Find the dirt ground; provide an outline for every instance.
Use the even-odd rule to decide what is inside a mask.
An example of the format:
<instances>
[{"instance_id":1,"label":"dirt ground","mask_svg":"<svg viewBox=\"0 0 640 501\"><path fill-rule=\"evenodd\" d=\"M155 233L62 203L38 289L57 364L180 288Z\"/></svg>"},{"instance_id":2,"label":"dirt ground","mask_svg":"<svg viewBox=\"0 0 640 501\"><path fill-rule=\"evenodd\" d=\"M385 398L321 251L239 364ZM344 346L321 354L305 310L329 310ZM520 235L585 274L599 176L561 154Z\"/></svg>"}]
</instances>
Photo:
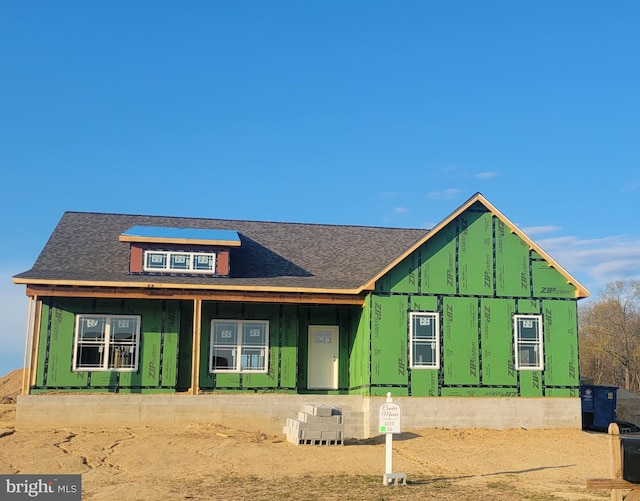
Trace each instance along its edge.
<instances>
[{"instance_id":1,"label":"dirt ground","mask_svg":"<svg viewBox=\"0 0 640 501\"><path fill-rule=\"evenodd\" d=\"M176 431L148 428L113 431L74 428L31 431L15 430L15 398L21 382L21 372L16 371L0 379L0 474L58 474L71 473L82 474L83 500L130 500L371 500L419 499L466 500L609 500L609 491L585 489L585 479L609 477L608 438L606 434L572 429L531 430L433 429L407 430L393 439L393 472L406 474L407 485L381 485L385 466L384 437L362 441L348 440L341 446L297 446L286 441L284 435L270 436L257 431L237 430L209 424L190 426ZM618 418L640 424L640 397L620 391L618 398Z\"/></svg>"}]
</instances>

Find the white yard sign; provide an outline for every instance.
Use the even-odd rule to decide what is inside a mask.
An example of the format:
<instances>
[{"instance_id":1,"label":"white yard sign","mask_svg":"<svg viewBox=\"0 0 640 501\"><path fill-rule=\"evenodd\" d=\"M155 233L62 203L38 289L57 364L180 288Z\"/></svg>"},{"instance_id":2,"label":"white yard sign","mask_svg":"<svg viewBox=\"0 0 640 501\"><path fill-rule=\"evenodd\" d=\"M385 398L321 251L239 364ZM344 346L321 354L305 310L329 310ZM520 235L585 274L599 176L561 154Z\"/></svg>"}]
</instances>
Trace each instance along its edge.
<instances>
[{"instance_id":1,"label":"white yard sign","mask_svg":"<svg viewBox=\"0 0 640 501\"><path fill-rule=\"evenodd\" d=\"M400 425L400 421L401 413L399 405L392 403L385 403L380 407L379 418L379 433L390 433L397 434L401 432Z\"/></svg>"},{"instance_id":2,"label":"white yard sign","mask_svg":"<svg viewBox=\"0 0 640 501\"><path fill-rule=\"evenodd\" d=\"M385 402L380 408L379 415L379 432L385 434L385 473L383 477L383 484L388 486L392 482L397 484L399 481L406 485L406 475L403 473L392 474L392 446L393 434L401 433L401 428L400 423L401 413L399 405L393 403L390 391Z\"/></svg>"}]
</instances>

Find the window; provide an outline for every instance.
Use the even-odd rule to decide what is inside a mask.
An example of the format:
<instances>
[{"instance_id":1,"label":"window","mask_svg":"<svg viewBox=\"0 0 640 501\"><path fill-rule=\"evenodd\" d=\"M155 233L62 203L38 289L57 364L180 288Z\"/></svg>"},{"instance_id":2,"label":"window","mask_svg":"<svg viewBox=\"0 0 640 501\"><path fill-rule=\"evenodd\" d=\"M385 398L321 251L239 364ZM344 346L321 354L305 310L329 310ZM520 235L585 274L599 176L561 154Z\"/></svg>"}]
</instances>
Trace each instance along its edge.
<instances>
[{"instance_id":1,"label":"window","mask_svg":"<svg viewBox=\"0 0 640 501\"><path fill-rule=\"evenodd\" d=\"M220 320L216 319L211 321L211 341L209 371L214 373L227 372L267 372L269 325L267 321L244 320Z\"/></svg>"},{"instance_id":2,"label":"window","mask_svg":"<svg viewBox=\"0 0 640 501\"><path fill-rule=\"evenodd\" d=\"M145 250L144 255L143 270L146 272L164 272L210 274L215 274L215 253L179 251Z\"/></svg>"},{"instance_id":3,"label":"window","mask_svg":"<svg viewBox=\"0 0 640 501\"><path fill-rule=\"evenodd\" d=\"M73 370L104 371L112 370L123 371L137 371L138 361L140 326L140 316L122 315L76 315L73 366Z\"/></svg>"},{"instance_id":4,"label":"window","mask_svg":"<svg viewBox=\"0 0 640 501\"><path fill-rule=\"evenodd\" d=\"M542 319L542 315L514 315L514 322L515 350L515 361L516 369L523 370L543 370L543 348Z\"/></svg>"},{"instance_id":5,"label":"window","mask_svg":"<svg viewBox=\"0 0 640 501\"><path fill-rule=\"evenodd\" d=\"M410 367L413 369L438 369L440 366L439 354L440 350L439 333L439 317L438 313L424 313L410 313L410 330L409 334L410 338L409 348L410 354Z\"/></svg>"}]
</instances>

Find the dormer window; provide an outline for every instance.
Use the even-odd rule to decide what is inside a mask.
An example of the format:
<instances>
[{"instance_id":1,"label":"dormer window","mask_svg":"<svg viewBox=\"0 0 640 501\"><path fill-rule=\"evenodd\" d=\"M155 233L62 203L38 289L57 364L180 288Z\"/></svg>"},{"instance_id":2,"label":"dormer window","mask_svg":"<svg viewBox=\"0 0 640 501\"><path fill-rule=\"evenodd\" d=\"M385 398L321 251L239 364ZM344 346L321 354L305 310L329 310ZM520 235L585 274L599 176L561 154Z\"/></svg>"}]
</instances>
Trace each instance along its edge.
<instances>
[{"instance_id":1,"label":"dormer window","mask_svg":"<svg viewBox=\"0 0 640 501\"><path fill-rule=\"evenodd\" d=\"M216 253L210 252L195 252L152 250L144 250L143 267L143 271L148 272L164 272L210 274L216 274Z\"/></svg>"},{"instance_id":2,"label":"dormer window","mask_svg":"<svg viewBox=\"0 0 640 501\"><path fill-rule=\"evenodd\" d=\"M230 277L230 252L232 247L240 247L241 241L237 231L211 229L135 226L120 234L119 241L129 243L130 249L129 272L133 274L171 274L225 277Z\"/></svg>"}]
</instances>

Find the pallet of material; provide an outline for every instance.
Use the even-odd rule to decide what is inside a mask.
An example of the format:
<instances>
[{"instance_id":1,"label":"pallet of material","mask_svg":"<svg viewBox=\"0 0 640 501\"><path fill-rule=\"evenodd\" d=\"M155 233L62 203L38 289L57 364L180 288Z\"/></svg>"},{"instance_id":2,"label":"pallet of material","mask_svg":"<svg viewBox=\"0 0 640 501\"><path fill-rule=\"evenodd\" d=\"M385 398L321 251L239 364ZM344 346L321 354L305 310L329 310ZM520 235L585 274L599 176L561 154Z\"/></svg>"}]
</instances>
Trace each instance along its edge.
<instances>
[{"instance_id":1,"label":"pallet of material","mask_svg":"<svg viewBox=\"0 0 640 501\"><path fill-rule=\"evenodd\" d=\"M298 413L297 418L288 418L283 429L288 441L297 445L344 445L344 425L342 413L340 408L323 404L319 405L311 404L304 404L302 411Z\"/></svg>"}]
</instances>

